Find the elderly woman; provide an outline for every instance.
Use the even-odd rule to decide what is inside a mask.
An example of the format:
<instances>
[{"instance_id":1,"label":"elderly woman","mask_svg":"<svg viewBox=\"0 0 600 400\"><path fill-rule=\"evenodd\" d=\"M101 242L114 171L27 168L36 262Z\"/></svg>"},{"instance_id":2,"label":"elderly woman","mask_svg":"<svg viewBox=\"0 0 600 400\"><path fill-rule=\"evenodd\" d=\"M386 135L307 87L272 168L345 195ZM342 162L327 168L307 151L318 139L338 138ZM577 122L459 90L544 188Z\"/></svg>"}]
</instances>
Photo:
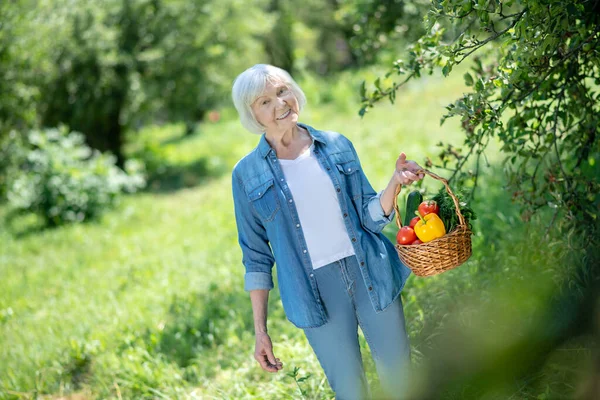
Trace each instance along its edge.
<instances>
[{"instance_id":1,"label":"elderly woman","mask_svg":"<svg viewBox=\"0 0 600 400\"><path fill-rule=\"evenodd\" d=\"M282 362L274 355L272 342L267 330L267 302L269 290L273 288L272 267L276 264L280 296L287 319L304 332L338 399L368 398L370 394L363 367L358 338L359 325L371 350L383 390L395 398L402 395L410 362L410 354L400 293L411 271L400 262L393 244L382 234L382 230L394 217L393 198L399 185L408 185L423 177L415 175L420 167L400 153L390 182L385 189L376 194L364 173L356 151L349 139L339 133L319 130L297 121L307 99L301 89L286 71L270 65L258 64L241 73L233 83L232 96L243 126L253 133L261 134L257 147L239 161L232 171L232 186L236 221L245 270L245 288L250 294L254 318L256 340L254 357L265 371L276 372L283 368Z\"/></svg>"}]
</instances>

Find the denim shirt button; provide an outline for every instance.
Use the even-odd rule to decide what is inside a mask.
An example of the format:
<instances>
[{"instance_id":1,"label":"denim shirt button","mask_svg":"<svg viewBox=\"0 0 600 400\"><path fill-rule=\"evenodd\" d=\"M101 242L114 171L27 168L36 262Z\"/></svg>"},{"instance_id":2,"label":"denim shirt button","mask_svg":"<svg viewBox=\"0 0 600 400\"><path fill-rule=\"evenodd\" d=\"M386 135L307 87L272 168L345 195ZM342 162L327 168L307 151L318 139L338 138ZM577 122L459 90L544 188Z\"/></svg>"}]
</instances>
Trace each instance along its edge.
<instances>
[{"instance_id":1,"label":"denim shirt button","mask_svg":"<svg viewBox=\"0 0 600 400\"><path fill-rule=\"evenodd\" d=\"M373 287L372 289L372 286L369 286L368 290L371 291L372 291Z\"/></svg>"},{"instance_id":2,"label":"denim shirt button","mask_svg":"<svg viewBox=\"0 0 600 400\"><path fill-rule=\"evenodd\" d=\"M342 190L340 188L336 188L336 191L339 192Z\"/></svg>"},{"instance_id":3,"label":"denim shirt button","mask_svg":"<svg viewBox=\"0 0 600 400\"><path fill-rule=\"evenodd\" d=\"M303 249L303 253L307 253L307 252L306 248L304 251Z\"/></svg>"},{"instance_id":4,"label":"denim shirt button","mask_svg":"<svg viewBox=\"0 0 600 400\"><path fill-rule=\"evenodd\" d=\"M363 265L366 263L362 262L360 264L361 266L365 266Z\"/></svg>"},{"instance_id":5,"label":"denim shirt button","mask_svg":"<svg viewBox=\"0 0 600 400\"><path fill-rule=\"evenodd\" d=\"M345 213L343 215L344 218L348 217L348 215L349 214Z\"/></svg>"},{"instance_id":6,"label":"denim shirt button","mask_svg":"<svg viewBox=\"0 0 600 400\"><path fill-rule=\"evenodd\" d=\"M356 238L352 238L352 242L356 242Z\"/></svg>"},{"instance_id":7,"label":"denim shirt button","mask_svg":"<svg viewBox=\"0 0 600 400\"><path fill-rule=\"evenodd\" d=\"M296 227L299 228L300 226L300 224L296 224Z\"/></svg>"},{"instance_id":8,"label":"denim shirt button","mask_svg":"<svg viewBox=\"0 0 600 400\"><path fill-rule=\"evenodd\" d=\"M289 203L292 203L294 201L291 199L290 198Z\"/></svg>"},{"instance_id":9,"label":"denim shirt button","mask_svg":"<svg viewBox=\"0 0 600 400\"><path fill-rule=\"evenodd\" d=\"M281 181L284 181L283 177L282 179L281 177Z\"/></svg>"},{"instance_id":10,"label":"denim shirt button","mask_svg":"<svg viewBox=\"0 0 600 400\"><path fill-rule=\"evenodd\" d=\"M310 275L311 278L315 276L314 275L312 272Z\"/></svg>"}]
</instances>

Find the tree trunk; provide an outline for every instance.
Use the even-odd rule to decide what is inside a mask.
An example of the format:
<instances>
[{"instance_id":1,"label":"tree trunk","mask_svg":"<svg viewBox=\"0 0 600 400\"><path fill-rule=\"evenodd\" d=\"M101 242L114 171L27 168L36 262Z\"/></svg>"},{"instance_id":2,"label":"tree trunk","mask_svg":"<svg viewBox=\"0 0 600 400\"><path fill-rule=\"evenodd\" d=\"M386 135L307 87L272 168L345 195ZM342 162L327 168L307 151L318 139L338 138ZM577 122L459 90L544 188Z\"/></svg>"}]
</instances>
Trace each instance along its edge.
<instances>
[{"instance_id":1,"label":"tree trunk","mask_svg":"<svg viewBox=\"0 0 600 400\"><path fill-rule=\"evenodd\" d=\"M290 14L289 9L284 0L272 0L270 8L270 12L277 14L277 19L272 31L268 35L265 39L265 51L268 55L270 64L280 67L293 75L294 61L293 48L294 48L292 31L293 27L293 16Z\"/></svg>"}]
</instances>

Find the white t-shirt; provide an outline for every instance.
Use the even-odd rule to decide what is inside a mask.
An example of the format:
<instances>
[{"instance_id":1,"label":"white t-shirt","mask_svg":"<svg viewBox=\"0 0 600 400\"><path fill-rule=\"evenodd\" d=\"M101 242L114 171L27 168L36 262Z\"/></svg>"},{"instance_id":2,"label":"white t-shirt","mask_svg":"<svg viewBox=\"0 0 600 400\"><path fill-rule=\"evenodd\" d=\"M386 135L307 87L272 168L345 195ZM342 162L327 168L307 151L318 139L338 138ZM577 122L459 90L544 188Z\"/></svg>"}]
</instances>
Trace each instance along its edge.
<instances>
[{"instance_id":1,"label":"white t-shirt","mask_svg":"<svg viewBox=\"0 0 600 400\"><path fill-rule=\"evenodd\" d=\"M314 154L314 141L310 148L294 160L279 160L281 166L289 188L294 199L311 260L314 269L324 266L335 261L355 254L351 241L346 229L336 193L331 179L323 169Z\"/></svg>"}]
</instances>

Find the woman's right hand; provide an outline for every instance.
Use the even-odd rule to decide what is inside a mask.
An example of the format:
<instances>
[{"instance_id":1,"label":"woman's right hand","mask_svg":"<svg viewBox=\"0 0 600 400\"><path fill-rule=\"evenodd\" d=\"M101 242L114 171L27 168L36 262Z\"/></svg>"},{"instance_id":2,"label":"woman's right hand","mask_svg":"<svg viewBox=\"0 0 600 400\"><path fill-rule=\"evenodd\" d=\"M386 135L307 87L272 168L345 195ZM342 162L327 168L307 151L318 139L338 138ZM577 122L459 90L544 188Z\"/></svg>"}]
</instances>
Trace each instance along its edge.
<instances>
[{"instance_id":1,"label":"woman's right hand","mask_svg":"<svg viewBox=\"0 0 600 400\"><path fill-rule=\"evenodd\" d=\"M254 358L258 361L263 370L274 373L278 371L284 367L279 358L275 358L273 351L273 346L269 336L266 332L264 333L257 333L256 338Z\"/></svg>"}]
</instances>

